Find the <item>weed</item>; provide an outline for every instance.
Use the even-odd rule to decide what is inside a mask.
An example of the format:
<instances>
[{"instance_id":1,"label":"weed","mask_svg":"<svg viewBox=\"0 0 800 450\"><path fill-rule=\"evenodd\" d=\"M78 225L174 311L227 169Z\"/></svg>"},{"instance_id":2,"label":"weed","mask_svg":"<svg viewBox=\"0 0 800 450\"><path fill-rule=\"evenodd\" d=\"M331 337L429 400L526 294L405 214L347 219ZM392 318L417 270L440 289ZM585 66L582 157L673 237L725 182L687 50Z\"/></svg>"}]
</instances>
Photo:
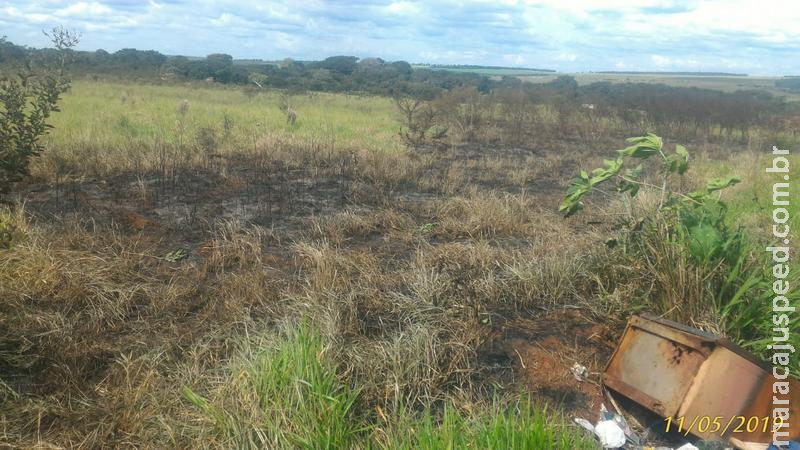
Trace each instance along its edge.
<instances>
[{"instance_id":1,"label":"weed","mask_svg":"<svg viewBox=\"0 0 800 450\"><path fill-rule=\"evenodd\" d=\"M326 353L319 335L306 328L300 328L274 349L250 347L245 351L252 352L245 362L246 366L231 374L231 388L235 390L225 396L244 402L233 408L216 405L188 388L183 389L185 397L197 407L203 415L213 422L217 443L238 448L277 448L296 447L310 449L338 449L354 447L353 443L365 429L355 415L354 406L359 394L340 383Z\"/></svg>"}]
</instances>

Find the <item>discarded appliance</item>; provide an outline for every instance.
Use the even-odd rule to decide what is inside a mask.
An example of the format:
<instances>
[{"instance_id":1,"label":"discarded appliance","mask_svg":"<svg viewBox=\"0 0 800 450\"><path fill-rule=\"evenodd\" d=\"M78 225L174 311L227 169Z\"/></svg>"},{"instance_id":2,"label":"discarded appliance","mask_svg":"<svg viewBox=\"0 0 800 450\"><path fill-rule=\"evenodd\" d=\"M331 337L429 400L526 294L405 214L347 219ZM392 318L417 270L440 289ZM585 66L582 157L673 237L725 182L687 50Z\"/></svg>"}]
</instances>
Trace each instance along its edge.
<instances>
[{"instance_id":1,"label":"discarded appliance","mask_svg":"<svg viewBox=\"0 0 800 450\"><path fill-rule=\"evenodd\" d=\"M604 386L613 390L663 417L665 431L668 426L685 434L690 433L704 439L725 439L737 447L744 448L752 444L762 444L764 449L773 439L773 382L772 367L760 362L751 354L727 340L702 331L670 321L646 315L631 317L617 348L606 366L602 379ZM786 440L796 440L800 434L800 381L789 376L789 404L781 406L790 408L788 425L780 430L790 433ZM780 399L788 396L777 394Z\"/></svg>"}]
</instances>

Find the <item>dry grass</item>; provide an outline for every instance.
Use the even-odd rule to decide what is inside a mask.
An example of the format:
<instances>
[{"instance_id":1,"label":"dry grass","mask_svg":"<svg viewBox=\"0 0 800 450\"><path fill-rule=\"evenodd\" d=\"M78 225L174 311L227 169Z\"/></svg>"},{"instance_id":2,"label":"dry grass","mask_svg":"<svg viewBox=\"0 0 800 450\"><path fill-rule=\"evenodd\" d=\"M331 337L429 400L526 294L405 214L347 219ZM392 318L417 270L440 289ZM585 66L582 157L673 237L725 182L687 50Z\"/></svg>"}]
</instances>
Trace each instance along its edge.
<instances>
[{"instance_id":1,"label":"dry grass","mask_svg":"<svg viewBox=\"0 0 800 450\"><path fill-rule=\"evenodd\" d=\"M171 262L165 256L176 248L167 235L87 221L67 220L60 224L28 224L22 212L16 216L23 239L5 253L0 264L0 294L4 299L0 344L5 383L4 442L24 446L194 446L198 425L180 391L181 385L204 392L219 382L215 370L251 331L304 320L317 331L342 380L360 390L359 405L391 414L401 406L425 407L455 398L485 399L495 389L481 381L479 352L492 330L491 320L499 311L535 305L551 308L570 300L577 289L569 271L581 270L578 261L551 252L552 245L569 246L568 255L584 250L580 241L569 242L551 222L554 214L536 208L531 195L472 191L462 196L392 208L364 206L306 219L300 228L267 228L225 220L208 226L205 239L183 261ZM215 398L223 398L236 386L220 386Z\"/></svg>"},{"instance_id":2,"label":"dry grass","mask_svg":"<svg viewBox=\"0 0 800 450\"><path fill-rule=\"evenodd\" d=\"M341 430L361 446L411 445L409 428L424 429L414 418L426 410L439 420L443 405L453 405L472 420L493 413L492 400L510 405L520 385L516 359L498 375L487 370L486 348L505 333L509 318L531 319L568 308L617 330L629 313L652 308L718 330L721 319L702 307L704 277L668 246L646 249L654 259L636 259L601 244L620 235L624 205L605 199L596 200L597 212L566 220L554 213L566 181L580 167L591 167L603 156L586 140L568 155L554 150L577 146L565 141L537 151L463 145L439 153L417 154L399 150L375 151L373 138L362 148L348 127L343 140L335 133L277 130L250 135L245 129L232 141L221 143L212 155L194 145L182 146L170 139L106 136L113 146L56 134L51 142L59 148L37 162L37 176L51 184L58 176L99 176L102 182L85 181L91 206L72 214L52 215L46 200L47 184L29 186L30 205L0 213L0 223L14 244L0 254L0 445L22 448L209 448L298 446L290 434L316 430L317 422L288 410L299 403L281 403L276 399L299 393L292 383L257 390L255 380L274 369L275 353L292 346L298 329L314 330L316 353L309 358L334 394L357 393L353 412L342 415L370 429L365 431ZM301 168L303 177L281 182L275 188L304 188L265 220L249 220L237 211L250 181L244 168L284 167L283 177ZM191 223L158 204L156 174L197 170L199 179L213 179ZM114 202L98 193L130 174L131 183L118 185L124 198ZM381 102L353 100L369 116ZM363 135L368 125L361 114L354 122ZM655 199L644 197L638 206L645 212ZM709 149L709 162L721 159ZM194 99L185 116L195 113Z\"/></svg>"}]
</instances>

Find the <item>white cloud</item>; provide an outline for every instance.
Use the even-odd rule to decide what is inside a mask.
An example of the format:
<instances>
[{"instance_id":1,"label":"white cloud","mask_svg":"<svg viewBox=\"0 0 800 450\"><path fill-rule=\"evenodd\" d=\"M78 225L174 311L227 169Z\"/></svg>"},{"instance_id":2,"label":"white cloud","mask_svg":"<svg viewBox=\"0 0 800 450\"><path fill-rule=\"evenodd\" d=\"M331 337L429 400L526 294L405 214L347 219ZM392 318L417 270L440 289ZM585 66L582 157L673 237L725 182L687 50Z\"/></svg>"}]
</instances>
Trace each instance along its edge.
<instances>
[{"instance_id":1,"label":"white cloud","mask_svg":"<svg viewBox=\"0 0 800 450\"><path fill-rule=\"evenodd\" d=\"M223 13L216 19L211 19L211 23L216 26L229 26L235 23L241 19L229 13Z\"/></svg>"},{"instance_id":2,"label":"white cloud","mask_svg":"<svg viewBox=\"0 0 800 450\"><path fill-rule=\"evenodd\" d=\"M100 16L112 14L113 10L107 6L97 2L77 2L65 8L57 10L54 14L61 17L78 16Z\"/></svg>"},{"instance_id":3,"label":"white cloud","mask_svg":"<svg viewBox=\"0 0 800 450\"><path fill-rule=\"evenodd\" d=\"M503 60L504 64L515 66L522 66L526 64L526 58L521 54L503 54Z\"/></svg>"},{"instance_id":4,"label":"white cloud","mask_svg":"<svg viewBox=\"0 0 800 450\"><path fill-rule=\"evenodd\" d=\"M418 14L420 10L419 6L414 3L407 1L396 1L391 3L385 8L387 12L391 14L402 15L413 15Z\"/></svg>"},{"instance_id":5,"label":"white cloud","mask_svg":"<svg viewBox=\"0 0 800 450\"><path fill-rule=\"evenodd\" d=\"M36 24L40 24L48 22L53 20L53 17L47 14L38 13L32 12L24 12L17 8L13 7L5 7L2 11L9 16L21 20L31 23Z\"/></svg>"},{"instance_id":6,"label":"white cloud","mask_svg":"<svg viewBox=\"0 0 800 450\"><path fill-rule=\"evenodd\" d=\"M199 55L222 51L238 57L315 59L337 54L403 59L414 62L487 64L524 66L572 70L682 70L686 69L751 71L800 74L800 58L789 57L792 51L800 55L800 9L794 0L771 0L763 3L746 0L417 0L384 0L380 3L360 0L213 0L0 0L0 23L11 41L34 46L48 45L40 29L60 24L83 32L82 49L134 47L178 54Z\"/></svg>"},{"instance_id":7,"label":"white cloud","mask_svg":"<svg viewBox=\"0 0 800 450\"><path fill-rule=\"evenodd\" d=\"M672 60L671 58L660 55L651 55L651 59L652 61L656 66L663 67L673 64Z\"/></svg>"}]
</instances>

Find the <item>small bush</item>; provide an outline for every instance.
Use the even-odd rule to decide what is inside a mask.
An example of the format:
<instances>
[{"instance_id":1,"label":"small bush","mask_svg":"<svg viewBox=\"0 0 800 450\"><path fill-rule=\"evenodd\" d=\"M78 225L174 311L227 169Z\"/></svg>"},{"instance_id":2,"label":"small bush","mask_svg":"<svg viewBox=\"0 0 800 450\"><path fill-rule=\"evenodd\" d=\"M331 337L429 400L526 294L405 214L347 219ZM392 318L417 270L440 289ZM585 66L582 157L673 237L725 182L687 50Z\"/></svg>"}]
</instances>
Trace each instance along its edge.
<instances>
[{"instance_id":1,"label":"small bush","mask_svg":"<svg viewBox=\"0 0 800 450\"><path fill-rule=\"evenodd\" d=\"M0 209L0 250L7 250L11 248L24 237L24 233L23 228L19 225L24 223L21 210L14 213L7 209Z\"/></svg>"},{"instance_id":2,"label":"small bush","mask_svg":"<svg viewBox=\"0 0 800 450\"><path fill-rule=\"evenodd\" d=\"M583 198L598 186L617 181L616 188L626 202L629 218L629 229L619 241L625 267L633 268L624 279L616 280L614 288L635 292L628 306L638 304L670 318L724 334L768 360L770 356L767 346L775 332L771 322L771 269L767 261L755 254L764 252L751 243L747 231L739 226L732 226L727 206L716 193L739 182L737 176L710 180L703 189L685 193L670 188L673 176L683 176L688 169L689 153L679 144L673 154L664 150L661 138L652 134L627 140L633 145L618 151L617 160L604 160L604 167L589 172L583 171L572 181L560 208L569 215L581 208ZM644 181L642 163L634 168L627 167L631 160L645 161L652 156L660 160L660 186ZM660 197L655 211L640 207L637 212L632 203L642 189ZM787 323L793 345L799 345L800 321ZM790 302L800 300L800 294L789 293Z\"/></svg>"},{"instance_id":3,"label":"small bush","mask_svg":"<svg viewBox=\"0 0 800 450\"><path fill-rule=\"evenodd\" d=\"M79 42L77 36L66 30L57 28L52 31L51 38L61 57L59 67L47 67L40 71L32 71L30 63L15 76L0 76L0 194L8 192L12 183L19 181L28 175L28 168L30 159L40 154L44 148L38 140L51 128L47 121L52 112L58 111L58 102L61 94L69 88L69 82L64 76L64 67L68 50Z\"/></svg>"}]
</instances>

